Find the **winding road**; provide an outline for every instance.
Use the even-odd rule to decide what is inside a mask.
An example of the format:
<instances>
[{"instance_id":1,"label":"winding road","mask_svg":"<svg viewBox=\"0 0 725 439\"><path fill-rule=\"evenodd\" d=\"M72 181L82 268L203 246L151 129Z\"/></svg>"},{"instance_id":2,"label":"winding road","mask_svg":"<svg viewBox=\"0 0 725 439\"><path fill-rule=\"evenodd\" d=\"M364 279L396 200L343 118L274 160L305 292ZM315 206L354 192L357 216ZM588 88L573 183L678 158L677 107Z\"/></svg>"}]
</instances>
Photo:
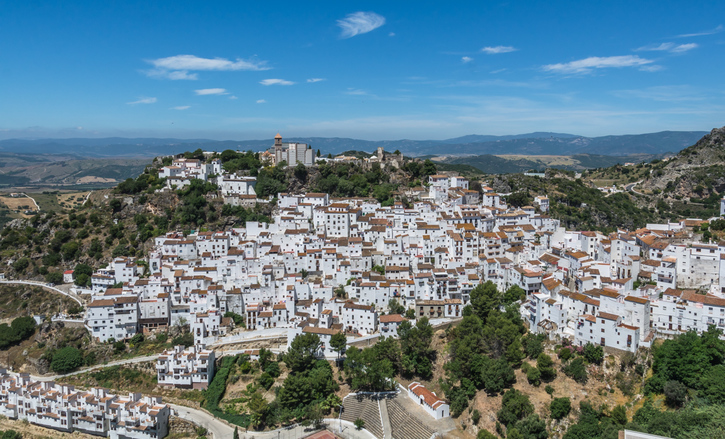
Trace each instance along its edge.
<instances>
[{"instance_id":1,"label":"winding road","mask_svg":"<svg viewBox=\"0 0 725 439\"><path fill-rule=\"evenodd\" d=\"M83 303L80 297L73 293L64 291L58 288L51 286L46 283L33 281L11 280L0 280L0 284L18 284L36 286L50 290L54 292L59 293L68 297L76 301L79 305L83 306Z\"/></svg>"}]
</instances>

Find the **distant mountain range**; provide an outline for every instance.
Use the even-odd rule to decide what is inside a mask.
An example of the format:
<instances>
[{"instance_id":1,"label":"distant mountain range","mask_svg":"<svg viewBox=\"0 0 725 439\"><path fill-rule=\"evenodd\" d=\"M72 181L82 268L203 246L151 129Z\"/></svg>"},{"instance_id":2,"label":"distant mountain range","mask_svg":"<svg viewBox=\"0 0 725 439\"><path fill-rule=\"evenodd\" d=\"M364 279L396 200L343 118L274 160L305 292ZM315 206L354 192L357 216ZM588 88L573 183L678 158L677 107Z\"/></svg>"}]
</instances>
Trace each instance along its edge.
<instances>
[{"instance_id":1,"label":"distant mountain range","mask_svg":"<svg viewBox=\"0 0 725 439\"><path fill-rule=\"evenodd\" d=\"M352 150L372 152L381 147L390 152L398 150L407 155L417 156L430 155L509 155L513 154L530 155L561 155L594 154L616 156L636 154L652 154L675 153L695 143L708 132L702 131L665 131L651 134L587 137L570 134L541 132L506 136L470 135L444 140L399 140L373 141L343 138L304 137L285 138L284 141L307 143L325 154L336 154ZM145 138L124 138L114 137L97 139L85 138L57 139L10 139L0 141L0 152L22 154L58 154L69 155L79 158L148 157L173 154L198 149L220 151L228 149L262 151L273 145L273 139L233 141L221 141L201 139Z\"/></svg>"}]
</instances>

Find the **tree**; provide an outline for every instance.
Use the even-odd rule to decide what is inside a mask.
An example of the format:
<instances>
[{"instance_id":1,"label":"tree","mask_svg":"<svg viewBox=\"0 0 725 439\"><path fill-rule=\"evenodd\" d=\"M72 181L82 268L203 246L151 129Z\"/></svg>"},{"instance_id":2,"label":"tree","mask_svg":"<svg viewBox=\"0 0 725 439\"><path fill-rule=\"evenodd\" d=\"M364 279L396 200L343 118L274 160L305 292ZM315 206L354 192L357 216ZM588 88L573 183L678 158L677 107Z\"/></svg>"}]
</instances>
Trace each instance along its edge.
<instances>
[{"instance_id":1,"label":"tree","mask_svg":"<svg viewBox=\"0 0 725 439\"><path fill-rule=\"evenodd\" d=\"M613 421L620 426L623 427L627 424L628 420L625 406L617 405L612 411L611 416Z\"/></svg>"},{"instance_id":2,"label":"tree","mask_svg":"<svg viewBox=\"0 0 725 439\"><path fill-rule=\"evenodd\" d=\"M19 259L13 263L13 268L16 272L21 273L25 271L27 269L30 264L30 259L25 257Z\"/></svg>"},{"instance_id":3,"label":"tree","mask_svg":"<svg viewBox=\"0 0 725 439\"><path fill-rule=\"evenodd\" d=\"M543 352L543 342L545 338L545 334L539 334L535 335L529 333L523 337L522 342L524 351L528 358L537 358L539 354Z\"/></svg>"},{"instance_id":4,"label":"tree","mask_svg":"<svg viewBox=\"0 0 725 439\"><path fill-rule=\"evenodd\" d=\"M294 174L297 179L303 182L305 182L307 178L308 172L306 167L303 163L299 162L298 162L294 169Z\"/></svg>"},{"instance_id":5,"label":"tree","mask_svg":"<svg viewBox=\"0 0 725 439\"><path fill-rule=\"evenodd\" d=\"M426 379L432 377L432 362L436 352L430 347L433 334L433 329L427 317L423 317L418 319L414 327L407 321L401 322L398 328L398 334L400 341L402 357L402 372L407 375L416 375Z\"/></svg>"},{"instance_id":6,"label":"tree","mask_svg":"<svg viewBox=\"0 0 725 439\"><path fill-rule=\"evenodd\" d=\"M11 323L11 327L17 338L21 340L25 340L26 339L35 333L36 324L34 318L27 316L15 318Z\"/></svg>"},{"instance_id":7,"label":"tree","mask_svg":"<svg viewBox=\"0 0 725 439\"><path fill-rule=\"evenodd\" d=\"M582 355L586 358L588 362L595 364L601 364L603 357L603 350L602 346L593 344L588 342L583 349Z\"/></svg>"},{"instance_id":8,"label":"tree","mask_svg":"<svg viewBox=\"0 0 725 439\"><path fill-rule=\"evenodd\" d=\"M396 298L391 298L388 303L388 307L390 314L403 314L406 310L404 306L400 304Z\"/></svg>"},{"instance_id":9,"label":"tree","mask_svg":"<svg viewBox=\"0 0 725 439\"><path fill-rule=\"evenodd\" d=\"M361 430L363 429L365 425L365 421L363 419L359 418L357 418L354 422L354 424L357 430Z\"/></svg>"},{"instance_id":10,"label":"tree","mask_svg":"<svg viewBox=\"0 0 725 439\"><path fill-rule=\"evenodd\" d=\"M496 286L492 281L486 281L488 282L476 286L470 293L470 300L474 311L479 317L484 324L485 324L491 310L496 309L503 303L503 298Z\"/></svg>"},{"instance_id":11,"label":"tree","mask_svg":"<svg viewBox=\"0 0 725 439\"><path fill-rule=\"evenodd\" d=\"M519 300L523 300L526 296L526 292L522 288L517 285L513 285L507 289L504 295L503 302L505 304L510 304L515 302Z\"/></svg>"},{"instance_id":12,"label":"tree","mask_svg":"<svg viewBox=\"0 0 725 439\"><path fill-rule=\"evenodd\" d=\"M263 424L268 412L269 408L269 404L260 392L254 392L250 398L247 404L247 408L250 414L250 424L258 428L262 423Z\"/></svg>"},{"instance_id":13,"label":"tree","mask_svg":"<svg viewBox=\"0 0 725 439\"><path fill-rule=\"evenodd\" d=\"M576 381L582 384L586 383L588 379L585 362L581 357L577 357L563 368L564 373Z\"/></svg>"},{"instance_id":14,"label":"tree","mask_svg":"<svg viewBox=\"0 0 725 439\"><path fill-rule=\"evenodd\" d=\"M476 437L476 439L497 439L497 436L484 429L480 429Z\"/></svg>"},{"instance_id":15,"label":"tree","mask_svg":"<svg viewBox=\"0 0 725 439\"><path fill-rule=\"evenodd\" d=\"M341 331L332 335L330 339L330 346L333 350L337 352L339 358L344 352L346 348L347 344L347 339L344 333Z\"/></svg>"},{"instance_id":16,"label":"tree","mask_svg":"<svg viewBox=\"0 0 725 439\"><path fill-rule=\"evenodd\" d=\"M235 426L234 432L233 434L233 438L231 439L239 439L238 427Z\"/></svg>"},{"instance_id":17,"label":"tree","mask_svg":"<svg viewBox=\"0 0 725 439\"><path fill-rule=\"evenodd\" d=\"M565 417L570 413L571 407L571 403L569 397L564 397L560 398L556 398L551 401L550 406L551 417L554 419L559 420Z\"/></svg>"},{"instance_id":18,"label":"tree","mask_svg":"<svg viewBox=\"0 0 725 439\"><path fill-rule=\"evenodd\" d=\"M53 272L49 272L45 277L46 282L54 284L62 284L63 282L63 273L59 272L60 271L57 271Z\"/></svg>"},{"instance_id":19,"label":"tree","mask_svg":"<svg viewBox=\"0 0 725 439\"><path fill-rule=\"evenodd\" d=\"M83 364L83 355L81 351L74 347L68 346L58 350L53 354L51 364L50 366L53 371L63 374L74 370Z\"/></svg>"},{"instance_id":20,"label":"tree","mask_svg":"<svg viewBox=\"0 0 725 439\"><path fill-rule=\"evenodd\" d=\"M322 345L318 335L310 333L304 333L296 336L292 342L288 351L284 356L283 360L293 372L303 372L312 368L317 358L317 355Z\"/></svg>"},{"instance_id":21,"label":"tree","mask_svg":"<svg viewBox=\"0 0 725 439\"><path fill-rule=\"evenodd\" d=\"M665 395L667 404L673 407L680 407L686 402L687 398L687 389L685 385L680 382L675 380L671 380L666 383L663 388L663 391Z\"/></svg>"},{"instance_id":22,"label":"tree","mask_svg":"<svg viewBox=\"0 0 725 439\"><path fill-rule=\"evenodd\" d=\"M537 358L537 368L541 374L541 378L544 382L548 382L552 380L556 377L556 372L553 367L553 361L550 356L542 352Z\"/></svg>"},{"instance_id":23,"label":"tree","mask_svg":"<svg viewBox=\"0 0 725 439\"><path fill-rule=\"evenodd\" d=\"M528 416L533 413L534 408L530 401L528 396L515 389L508 389L503 397L501 409L497 413L497 417L500 422L508 427L512 425L516 422Z\"/></svg>"},{"instance_id":24,"label":"tree","mask_svg":"<svg viewBox=\"0 0 725 439\"><path fill-rule=\"evenodd\" d=\"M533 385L537 387L540 385L541 381L541 373L539 369L534 367L529 367L529 368L526 373L528 382Z\"/></svg>"},{"instance_id":25,"label":"tree","mask_svg":"<svg viewBox=\"0 0 725 439\"><path fill-rule=\"evenodd\" d=\"M426 159L423 164L423 169L422 173L427 176L436 174L437 172L437 168L434 162L433 163L430 159Z\"/></svg>"}]
</instances>

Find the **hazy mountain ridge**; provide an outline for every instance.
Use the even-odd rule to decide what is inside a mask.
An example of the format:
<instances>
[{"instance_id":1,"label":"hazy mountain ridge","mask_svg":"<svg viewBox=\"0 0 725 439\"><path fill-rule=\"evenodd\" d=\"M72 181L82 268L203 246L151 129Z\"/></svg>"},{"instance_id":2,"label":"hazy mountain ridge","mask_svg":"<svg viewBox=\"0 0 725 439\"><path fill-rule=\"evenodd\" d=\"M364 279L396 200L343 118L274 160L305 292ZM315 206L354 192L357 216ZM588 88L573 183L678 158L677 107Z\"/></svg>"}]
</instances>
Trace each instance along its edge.
<instances>
[{"instance_id":1,"label":"hazy mountain ridge","mask_svg":"<svg viewBox=\"0 0 725 439\"><path fill-rule=\"evenodd\" d=\"M354 150L371 152L380 147L390 152L398 150L407 155L457 155L464 154L475 155L498 154L553 155L598 154L614 156L638 153L647 154L660 154L678 151L693 144L708 132L690 131L665 131L650 134L592 137L587 137L570 134L542 132L505 136L470 135L444 140L394 140L372 141L347 138L307 137L291 137L283 140L310 144L313 149L319 149L325 154L338 154L344 151ZM143 138L127 138L112 137L95 139L84 138L66 139L10 139L0 141L0 152L35 154L71 154L83 157L151 157L174 154L197 149L220 151L227 149L260 151L269 148L273 143L272 139L234 141L230 140L219 141L203 139Z\"/></svg>"}]
</instances>

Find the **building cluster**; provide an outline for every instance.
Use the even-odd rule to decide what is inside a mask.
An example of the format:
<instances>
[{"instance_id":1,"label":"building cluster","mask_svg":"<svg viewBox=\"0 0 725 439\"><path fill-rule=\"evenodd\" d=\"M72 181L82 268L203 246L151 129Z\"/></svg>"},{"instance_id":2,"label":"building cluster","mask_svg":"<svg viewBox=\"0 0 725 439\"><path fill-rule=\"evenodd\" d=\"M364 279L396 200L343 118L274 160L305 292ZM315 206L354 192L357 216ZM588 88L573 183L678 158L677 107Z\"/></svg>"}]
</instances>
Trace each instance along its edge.
<instances>
[{"instance_id":1,"label":"building cluster","mask_svg":"<svg viewBox=\"0 0 725 439\"><path fill-rule=\"evenodd\" d=\"M172 233L157 237L144 267L129 259L120 257L92 276L93 299L88 308L85 324L98 341L127 339L140 332L148 332L171 325L190 323L197 345L208 344L227 333L233 324L224 315L229 312L243 316L247 330L288 327L289 340L301 333L319 334L326 354L333 355L328 340L337 332L361 336L377 333L394 336L404 317L387 315L392 298L416 318L443 319L460 318L474 287L490 280L502 291L516 285L527 294L521 305L522 314L532 331L567 338L579 345L591 343L629 351L648 345L657 334L668 335L690 329L705 330L709 324L725 327L725 310L720 285L725 286L725 244L702 244L691 241L697 220L651 225L636 231L620 231L607 235L597 232L564 230L558 221L547 216L549 198L535 197L535 207L508 208L502 196L484 185L481 192L469 190L469 181L459 176L431 175L425 192L406 207L401 202L388 207L368 198L335 199L324 193L278 194L278 208L271 223L248 222L245 227L216 232ZM188 375L197 371L195 385L203 385L197 362L183 367ZM705 286L708 295L690 291Z\"/></svg>"},{"instance_id":2,"label":"building cluster","mask_svg":"<svg viewBox=\"0 0 725 439\"><path fill-rule=\"evenodd\" d=\"M112 439L162 439L168 434L168 420L171 409L158 397L145 397L138 393L131 393L125 396L111 394L104 388L92 388L87 391L75 390L73 386L56 384L52 382L33 381L28 374L9 375L5 370L0 370L0 414L8 418L26 420L32 424L65 432L77 431L98 436L106 436Z\"/></svg>"}]
</instances>

